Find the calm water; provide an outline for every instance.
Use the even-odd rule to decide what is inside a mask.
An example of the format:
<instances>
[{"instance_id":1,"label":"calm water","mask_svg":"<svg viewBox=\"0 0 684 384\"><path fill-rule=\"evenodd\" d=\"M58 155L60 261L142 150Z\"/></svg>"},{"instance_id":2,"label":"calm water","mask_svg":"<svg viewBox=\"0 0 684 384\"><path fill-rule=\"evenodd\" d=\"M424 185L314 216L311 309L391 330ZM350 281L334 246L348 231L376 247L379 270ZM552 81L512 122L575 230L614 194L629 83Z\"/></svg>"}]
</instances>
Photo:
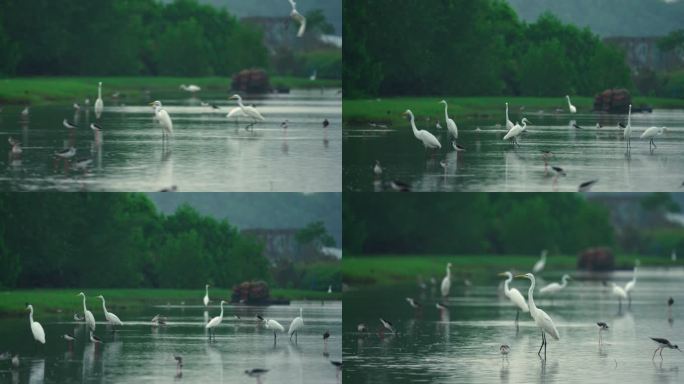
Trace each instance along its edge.
<instances>
[{"instance_id":1,"label":"calm water","mask_svg":"<svg viewBox=\"0 0 684 384\"><path fill-rule=\"evenodd\" d=\"M532 123L519 141L520 147L514 148L510 142L502 140L507 130L495 124L505 124L503 111L492 112L489 116L457 119L459 142L467 150L457 154L448 140L442 114L442 130L436 129L434 117L428 123L425 116L417 117L417 128L430 130L441 141L442 149L433 155L427 154L422 145L413 135L408 121L385 128L375 128L365 125L344 126L344 162L343 177L346 191L380 191L388 189L389 180L400 180L410 184L413 191L576 191L582 182L598 179L593 191L677 191L684 180L684 110L657 110L650 114L632 114L632 151L627 156L621 129L616 128L619 121L626 122L626 116L583 114L574 115L529 113L525 115ZM650 153L648 141L637 138L649 126L667 126L669 131L656 138L657 149ZM555 180L553 171L546 172L541 154L542 149L553 151L555 157L550 159L550 164L563 168L568 175ZM376 179L372 170L375 160L379 160L384 169L383 178ZM572 127L572 121L586 129L578 130ZM512 113L511 118L514 122L521 117ZM599 130L595 128L597 121L604 127ZM446 170L439 164L446 160Z\"/></svg>"},{"instance_id":2,"label":"calm water","mask_svg":"<svg viewBox=\"0 0 684 384\"><path fill-rule=\"evenodd\" d=\"M537 355L542 337L528 314L520 314L519 331L514 326L515 310L505 296L498 293L496 280L485 286L476 285L466 290L460 285L449 300L450 310L443 315L434 307L437 297L429 289L423 293L417 286L366 289L345 293L343 354L345 363L344 381L359 383L529 383L534 382L579 383L623 382L632 383L658 382L667 383L681 382L684 371L684 354L669 349L663 352L664 361L651 359L656 346L648 337L664 337L675 343L684 344L684 295L684 270L642 270L639 275L630 310L624 302L622 311L618 313L618 302L599 281L575 280L552 301L538 298L534 301L552 317L560 333L560 341L548 339L547 362L541 361ZM377 332L380 316L394 323L400 335L380 337ZM605 346L598 347L597 321L606 321L611 329L603 334ZM425 305L418 313L406 303L405 296L413 296ZM607 277L623 285L631 278L631 273L621 272ZM508 362L502 362L499 350L500 344L508 344L511 348ZM365 336L355 332L358 323L369 324L373 332ZM666 300L674 296L673 321L668 321ZM514 280L514 286L526 293L530 283L526 280Z\"/></svg>"},{"instance_id":3,"label":"calm water","mask_svg":"<svg viewBox=\"0 0 684 384\"><path fill-rule=\"evenodd\" d=\"M329 361L341 359L341 303L294 303L290 306L252 307L225 307L226 312L223 323L216 333L216 341L209 343L203 326L208 319L219 314L218 307L211 308L208 314L204 314L204 307L166 307L150 308L142 312L129 312L108 307L127 324L115 335L107 332L104 324L97 323L96 333L106 344L96 347L84 338L84 326L74 323L71 313L53 317L36 309L35 317L43 326L47 335L47 344L43 346L33 342L27 318L0 320L0 351L10 350L19 353L22 359L20 370L11 370L9 361L0 361L0 383L65 383L70 382L93 383L168 383L173 382L198 383L253 383L257 380L244 375L245 369L262 368L271 370L261 380L265 383L338 383L336 368ZM281 334L274 348L272 332L256 326L254 316L258 313L277 320L287 329L291 320L298 315L300 305L304 310L305 328L298 338L298 344L289 341L286 334ZM149 321L157 312L168 317L168 326L160 328L152 328ZM182 377L178 377L173 353L182 355L184 362ZM61 336L67 332L74 333L78 339L71 350ZM101 308L92 300L91 309L98 321L103 320ZM326 348L323 343L322 335L328 329L332 335ZM239 314L243 320L235 320L232 314Z\"/></svg>"},{"instance_id":4,"label":"calm water","mask_svg":"<svg viewBox=\"0 0 684 384\"><path fill-rule=\"evenodd\" d=\"M105 100L105 111L99 123L103 128L103 134L97 138L88 126L95 120L94 111L75 113L70 104L33 107L27 120L20 117L20 107L5 107L0 114L0 147L4 149L4 155L0 157L0 190L12 191L56 190L65 191L156 191L176 185L179 191L285 191L324 192L341 190L341 99L336 90L294 91L288 95L269 95L245 100L246 105L254 103L267 120L246 132L244 117L239 124L225 117L236 104L228 99L228 94L199 93L202 100L178 93L151 96L162 101L174 122L174 137L167 146L163 144L160 126L153 121L153 112L148 100ZM70 146L77 148L76 158L90 158L94 161L85 169L78 169L72 164L54 159L54 153ZM10 136L22 142L22 157L12 158L7 140ZM79 129L69 130L61 126L64 118L78 123ZM201 102L217 103L222 109L201 106ZM326 130L321 126L325 118L332 124ZM281 122L289 120L288 130L281 129Z\"/></svg>"}]
</instances>

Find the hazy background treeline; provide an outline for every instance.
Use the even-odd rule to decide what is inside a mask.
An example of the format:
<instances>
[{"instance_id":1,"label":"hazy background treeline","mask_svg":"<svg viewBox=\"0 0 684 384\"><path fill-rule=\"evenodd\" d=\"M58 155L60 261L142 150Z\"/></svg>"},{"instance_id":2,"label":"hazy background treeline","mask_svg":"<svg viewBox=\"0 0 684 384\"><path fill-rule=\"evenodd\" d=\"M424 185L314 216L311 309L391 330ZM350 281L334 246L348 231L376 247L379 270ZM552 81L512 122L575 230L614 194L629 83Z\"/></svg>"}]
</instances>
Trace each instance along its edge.
<instances>
[{"instance_id":1,"label":"hazy background treeline","mask_svg":"<svg viewBox=\"0 0 684 384\"><path fill-rule=\"evenodd\" d=\"M669 256L672 250L684 252L684 216L679 214L684 196L680 193L676 202L670 194L590 194L506 193L489 194L479 193L433 194L427 200L423 194L389 194L385 195L353 193L343 195L343 222L344 230L343 247L347 255L418 254L445 254L452 255L495 254L536 255L542 249L561 254L575 254L589 247L608 246L620 251L654 255Z\"/></svg>"},{"instance_id":2,"label":"hazy background treeline","mask_svg":"<svg viewBox=\"0 0 684 384\"><path fill-rule=\"evenodd\" d=\"M265 280L279 287L324 290L330 285L339 286L340 277L339 264L334 262L295 263L294 270L295 276L286 275L265 257L263 243L255 237L243 234L237 227L228 222L199 212L188 204L180 204L173 213L163 214L147 195L135 193L7 194L0 195L0 287L14 288L59 287L128 287L201 288L206 282L221 287L229 287L246 280ZM321 222L313 222L301 229L297 236L302 245L313 249L321 244L334 246L335 242Z\"/></svg>"},{"instance_id":3,"label":"hazy background treeline","mask_svg":"<svg viewBox=\"0 0 684 384\"><path fill-rule=\"evenodd\" d=\"M523 22L505 0L450 0L430 2L429 7L422 0L350 0L343 3L343 36L346 43L343 48L345 61L343 72L345 97L356 97L387 95L449 95L453 96L494 95L555 96L570 94L591 95L610 87L632 87L630 73L622 51L606 44L587 28L581 29L573 25L563 23L555 16L549 13L542 14L534 23Z\"/></svg>"}]
</instances>

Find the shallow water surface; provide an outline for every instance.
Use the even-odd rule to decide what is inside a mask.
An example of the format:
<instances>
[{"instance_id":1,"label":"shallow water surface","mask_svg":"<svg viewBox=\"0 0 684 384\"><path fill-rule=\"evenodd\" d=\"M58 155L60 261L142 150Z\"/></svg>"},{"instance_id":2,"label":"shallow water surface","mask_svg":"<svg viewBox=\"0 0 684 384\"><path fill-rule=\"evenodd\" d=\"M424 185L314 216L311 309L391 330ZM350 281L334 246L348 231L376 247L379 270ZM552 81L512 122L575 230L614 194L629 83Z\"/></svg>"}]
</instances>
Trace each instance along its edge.
<instances>
[{"instance_id":1,"label":"shallow water surface","mask_svg":"<svg viewBox=\"0 0 684 384\"><path fill-rule=\"evenodd\" d=\"M112 335L103 323L97 323L96 334L104 340L104 345L95 347L87 338L83 325L73 321L72 314L48 315L36 308L35 319L42 324L46 332L47 343L43 346L33 342L27 318L0 319L0 351L9 350L20 355L21 363L19 370L10 369L10 361L0 361L0 383L170 383L253 383L257 380L243 374L246 369L259 368L270 369L261 381L265 383L338 383L336 369L329 361L341 361L341 302L311 302L303 303L293 302L291 306L251 307L244 306L226 307L224 321L216 332L216 341L209 342L203 326L209 319L219 314L218 306L212 306L206 314L204 308L196 306L175 306L153 307L140 311L128 311L114 307L115 303L108 302L108 309L118 315L126 325ZM304 329L298 337L298 343L290 342L286 334L280 334L274 347L272 332L257 325L254 319L256 314L279 321L287 329L292 319L299 315L299 306L303 307ZM167 317L169 321L165 327L151 327L150 320L157 313ZM104 320L101 309L93 300L90 308L98 321ZM78 339L71 347L61 336L67 332L75 335ZM182 355L184 365L179 376L173 354ZM328 329L332 336L324 346L322 335ZM236 313L242 320L234 319Z\"/></svg>"},{"instance_id":2,"label":"shallow water surface","mask_svg":"<svg viewBox=\"0 0 684 384\"><path fill-rule=\"evenodd\" d=\"M382 191L390 189L390 181L397 180L410 184L413 191L577 191L580 184L592 180L598 180L592 191L678 191L684 180L684 110L655 110L651 113L632 114L632 150L627 152L622 129L617 128L618 122L626 122L626 116L594 114L576 114L532 112L524 114L532 123L519 141L519 148L502 139L506 132L503 112L493 111L486 115L461 118L454 116L459 130L458 144L466 148L457 154L445 129L436 129L434 115L428 122L425 116L417 117L417 128L431 131L439 140L443 148L438 151L426 151L420 141L416 140L407 121L383 128L357 124L344 126L344 161L343 178L346 191ZM655 139L656 148L651 152L648 140L639 140L641 133L650 126L667 126L667 131ZM376 179L372 167L377 159L384 169L382 177ZM557 178L550 166L560 166L567 174ZM554 155L545 166L541 150L551 151ZM573 122L584 129L573 128ZM597 130L597 121L604 127ZM514 120L520 117L511 115Z\"/></svg>"},{"instance_id":3,"label":"shallow water surface","mask_svg":"<svg viewBox=\"0 0 684 384\"><path fill-rule=\"evenodd\" d=\"M542 336L527 312L521 313L518 330L514 324L516 310L493 281L488 285L476 285L466 288L457 280L448 301L449 310L443 313L434 306L438 299L439 286L421 290L415 285L361 289L344 294L344 341L345 381L356 383L390 384L401 383L521 383L542 382L565 383L602 383L609 382L632 383L660 382L667 383L681 382L680 370L684 370L684 354L671 350L664 350L662 359L651 360L656 346L648 337L664 337L675 343L684 344L684 295L684 270L645 269L640 271L630 308L625 302L619 309L618 302L600 280L584 280L579 277L552 300L535 295L536 304L551 316L560 334L560 342L549 338L545 362L537 356ZM399 335L378 334L379 316L392 321ZM620 272L604 277L623 285L631 279L631 273ZM597 321L606 321L611 329L603 333L604 345L599 347ZM422 310L416 311L405 302L407 296L413 297L423 304ZM514 280L513 285L527 296L528 280ZM502 359L499 349L503 343L512 347L507 361ZM667 300L671 295L675 301L671 320L668 321ZM360 323L368 324L370 332L366 334L358 333L355 326ZM553 274L547 283L560 277Z\"/></svg>"},{"instance_id":4,"label":"shallow water surface","mask_svg":"<svg viewBox=\"0 0 684 384\"><path fill-rule=\"evenodd\" d=\"M166 143L162 139L161 127L154 121L150 100L105 100L105 111L98 123L103 129L102 135L96 135L88 126L96 120L92 108L75 113L70 104L31 107L28 119L20 116L20 107L5 107L0 114L0 146L6 150L0 158L0 189L7 191L57 190L63 191L156 191L174 186L180 191L255 191L324 192L341 190L341 100L336 90L295 91L287 95L269 95L244 100L246 104L255 104L267 120L247 131L245 118L228 120L225 115L237 105L224 94L200 93L202 99L176 94L150 96L162 101L174 122L174 137ZM69 147L77 148L76 158L91 159L91 163L84 168L55 157L54 153ZM11 137L21 142L23 153L19 156L12 156L7 140ZM65 118L77 124L80 128L71 130L63 127L62 122ZM202 106L202 102L219 105L220 109ZM332 124L327 128L321 127L325 118ZM287 130L280 127L284 120L289 120Z\"/></svg>"}]
</instances>

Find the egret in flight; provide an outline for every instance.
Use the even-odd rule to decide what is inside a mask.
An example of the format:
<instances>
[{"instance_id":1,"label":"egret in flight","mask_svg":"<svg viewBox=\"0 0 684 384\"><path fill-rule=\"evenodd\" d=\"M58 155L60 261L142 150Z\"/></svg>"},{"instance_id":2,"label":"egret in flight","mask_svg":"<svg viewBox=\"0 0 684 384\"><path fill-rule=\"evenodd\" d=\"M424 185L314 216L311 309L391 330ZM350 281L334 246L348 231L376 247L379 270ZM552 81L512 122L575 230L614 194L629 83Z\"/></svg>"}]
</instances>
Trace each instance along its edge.
<instances>
[{"instance_id":1,"label":"egret in flight","mask_svg":"<svg viewBox=\"0 0 684 384\"><path fill-rule=\"evenodd\" d=\"M213 318L206 324L205 329L209 330L209 336L211 341L211 338L213 334L215 340L215 332L214 328L218 327L221 323L223 319L224 311L224 310L223 306L226 302L222 300L220 303L221 311L219 316Z\"/></svg>"},{"instance_id":2,"label":"egret in flight","mask_svg":"<svg viewBox=\"0 0 684 384\"><path fill-rule=\"evenodd\" d=\"M88 328L92 331L94 331L96 327L95 319L91 311L89 311L86 307L86 298L85 293L81 292L76 296L81 296L83 299L83 308L84 312L85 322Z\"/></svg>"},{"instance_id":3,"label":"egret in flight","mask_svg":"<svg viewBox=\"0 0 684 384\"><path fill-rule=\"evenodd\" d=\"M209 284L206 284L205 287L205 295L203 299L204 306L207 307L210 301L208 293Z\"/></svg>"},{"instance_id":4,"label":"egret in flight","mask_svg":"<svg viewBox=\"0 0 684 384\"><path fill-rule=\"evenodd\" d=\"M529 312L529 307L520 291L515 288L509 288L509 284L512 280L513 276L511 272L507 271L508 272L499 273L499 276L506 276L507 278L504 284L504 293L509 299L513 303L517 306L516 316L515 323L518 324L519 315L520 311Z\"/></svg>"},{"instance_id":5,"label":"egret in flight","mask_svg":"<svg viewBox=\"0 0 684 384\"><path fill-rule=\"evenodd\" d=\"M304 34L306 30L306 18L297 11L296 6L296 2L293 0L289 0L290 3L292 7L292 12L291 10L290 16L295 22L299 23L300 27L297 34L297 37L302 37Z\"/></svg>"},{"instance_id":6,"label":"egret in flight","mask_svg":"<svg viewBox=\"0 0 684 384\"><path fill-rule=\"evenodd\" d=\"M33 307L31 304L27 304L27 308L26 309L30 311L29 316L30 327L34 338L38 343L44 344L46 343L45 334L44 330L40 323L34 321L33 316Z\"/></svg>"},{"instance_id":7,"label":"egret in flight","mask_svg":"<svg viewBox=\"0 0 684 384\"><path fill-rule=\"evenodd\" d=\"M557 293L563 289L567 286L567 280L571 279L571 278L568 274L564 274L562 277L562 283L560 284L556 282L551 283L547 285L540 289L540 294L550 294L552 295Z\"/></svg>"},{"instance_id":8,"label":"egret in flight","mask_svg":"<svg viewBox=\"0 0 684 384\"><path fill-rule=\"evenodd\" d=\"M449 134L450 134L455 138L453 139L458 139L458 129L456 124L448 115L448 106L446 101L441 99L440 104L444 104L445 110L445 117L447 129Z\"/></svg>"},{"instance_id":9,"label":"egret in flight","mask_svg":"<svg viewBox=\"0 0 684 384\"><path fill-rule=\"evenodd\" d=\"M255 107L251 106L245 106L241 96L237 94L230 97L231 100L236 100L243 114L253 120L252 124L248 125L248 127L253 126L259 121L265 121L265 118L261 114Z\"/></svg>"},{"instance_id":10,"label":"egret in flight","mask_svg":"<svg viewBox=\"0 0 684 384\"><path fill-rule=\"evenodd\" d=\"M547 254L547 250L545 248L543 251L542 249L540 260L537 261L533 267L533 273L539 274L538 273L542 272L545 267Z\"/></svg>"},{"instance_id":11,"label":"egret in flight","mask_svg":"<svg viewBox=\"0 0 684 384\"><path fill-rule=\"evenodd\" d=\"M97 298L101 299L105 318L107 321L112 327L117 326L123 326L123 322L113 313L107 311L105 303L105 298L101 295L100 294Z\"/></svg>"},{"instance_id":12,"label":"egret in flight","mask_svg":"<svg viewBox=\"0 0 684 384\"><path fill-rule=\"evenodd\" d=\"M97 118L99 119L103 111L104 105L103 107L102 92L102 82L98 82L98 97L94 105L94 110Z\"/></svg>"},{"instance_id":13,"label":"egret in flight","mask_svg":"<svg viewBox=\"0 0 684 384\"><path fill-rule=\"evenodd\" d=\"M630 103L628 113L628 119L627 124L624 128L623 134L624 138L626 141L627 150L631 149L631 133L632 129L631 124L631 114L632 106Z\"/></svg>"},{"instance_id":14,"label":"egret in flight","mask_svg":"<svg viewBox=\"0 0 684 384\"><path fill-rule=\"evenodd\" d=\"M575 106L571 104L570 98L569 95L566 95L567 102L568 104L569 112L573 114L577 112L577 110Z\"/></svg>"},{"instance_id":15,"label":"egret in flight","mask_svg":"<svg viewBox=\"0 0 684 384\"><path fill-rule=\"evenodd\" d=\"M299 316L294 319L291 323L288 332L291 341L291 339L294 334L295 337L295 343L297 343L297 337L300 329L304 328L304 324L302 312L302 308L300 308L300 312Z\"/></svg>"},{"instance_id":16,"label":"egret in flight","mask_svg":"<svg viewBox=\"0 0 684 384\"><path fill-rule=\"evenodd\" d=\"M440 287L442 296L444 297L448 296L450 290L451 282L451 270L452 264L449 262L446 267L446 275L443 279Z\"/></svg>"},{"instance_id":17,"label":"egret in flight","mask_svg":"<svg viewBox=\"0 0 684 384\"><path fill-rule=\"evenodd\" d=\"M541 357L540 353L542 348L544 348L545 355L544 359L546 359L546 335L547 333L556 340L560 340L560 336L554 323L550 316L536 306L534 302L533 296L535 285L535 277L531 272L526 274L516 276L516 278L525 278L531 281L530 287L528 293L528 302L530 313L536 324L542 331L542 344L538 352L538 356Z\"/></svg>"},{"instance_id":18,"label":"egret in flight","mask_svg":"<svg viewBox=\"0 0 684 384\"><path fill-rule=\"evenodd\" d=\"M154 107L155 115L156 119L158 120L162 127L163 136L164 140L168 136L173 134L173 123L168 112L164 109L160 101L156 101L150 104Z\"/></svg>"},{"instance_id":19,"label":"egret in flight","mask_svg":"<svg viewBox=\"0 0 684 384\"><path fill-rule=\"evenodd\" d=\"M414 115L411 110L406 110L403 115L409 116L410 122L411 127L414 135L417 139L421 141L426 149L440 149L441 145L435 136L429 132L425 130L419 130L416 128Z\"/></svg>"},{"instance_id":20,"label":"egret in flight","mask_svg":"<svg viewBox=\"0 0 684 384\"><path fill-rule=\"evenodd\" d=\"M666 127L657 127L653 126L644 131L640 137L640 139L649 139L649 149L653 149L657 148L657 147L654 142L654 138L661 135L668 130L667 129Z\"/></svg>"}]
</instances>

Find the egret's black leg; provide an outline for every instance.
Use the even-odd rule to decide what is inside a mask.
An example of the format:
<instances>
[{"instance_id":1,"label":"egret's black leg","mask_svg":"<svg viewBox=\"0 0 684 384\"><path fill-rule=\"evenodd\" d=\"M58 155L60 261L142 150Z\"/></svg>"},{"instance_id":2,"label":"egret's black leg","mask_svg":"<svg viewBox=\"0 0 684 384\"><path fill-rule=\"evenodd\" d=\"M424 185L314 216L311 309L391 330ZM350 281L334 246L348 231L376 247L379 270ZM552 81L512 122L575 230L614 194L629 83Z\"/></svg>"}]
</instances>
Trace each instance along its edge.
<instances>
[{"instance_id":1,"label":"egret's black leg","mask_svg":"<svg viewBox=\"0 0 684 384\"><path fill-rule=\"evenodd\" d=\"M654 359L656 354L660 348L659 346L654 352L652 359L653 361Z\"/></svg>"},{"instance_id":2,"label":"egret's black leg","mask_svg":"<svg viewBox=\"0 0 684 384\"><path fill-rule=\"evenodd\" d=\"M664 348L662 346L660 349L660 354L659 354L661 358L661 360L663 360L662 353L662 352Z\"/></svg>"},{"instance_id":3,"label":"egret's black leg","mask_svg":"<svg viewBox=\"0 0 684 384\"><path fill-rule=\"evenodd\" d=\"M540 356L541 351L544 346L544 334L542 330L542 343L538 352L538 355L541 359L541 354Z\"/></svg>"},{"instance_id":4,"label":"egret's black leg","mask_svg":"<svg viewBox=\"0 0 684 384\"><path fill-rule=\"evenodd\" d=\"M546 354L547 346L547 342L545 337L545 333L544 335L544 349L545 355L544 360L546 360Z\"/></svg>"}]
</instances>

